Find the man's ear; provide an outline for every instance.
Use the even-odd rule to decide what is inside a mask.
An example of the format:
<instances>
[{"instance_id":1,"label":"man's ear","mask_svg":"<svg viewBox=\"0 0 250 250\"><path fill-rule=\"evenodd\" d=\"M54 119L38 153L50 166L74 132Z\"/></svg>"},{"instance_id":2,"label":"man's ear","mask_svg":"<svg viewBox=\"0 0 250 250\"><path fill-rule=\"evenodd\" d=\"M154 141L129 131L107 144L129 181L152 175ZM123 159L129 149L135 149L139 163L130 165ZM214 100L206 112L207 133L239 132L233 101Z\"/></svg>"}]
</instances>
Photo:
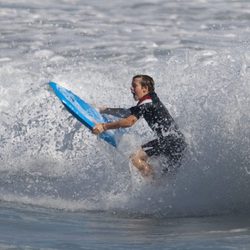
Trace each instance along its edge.
<instances>
[{"instance_id":1,"label":"man's ear","mask_svg":"<svg viewBox=\"0 0 250 250\"><path fill-rule=\"evenodd\" d=\"M150 92L149 91L148 86L143 86L142 88L144 93Z\"/></svg>"}]
</instances>

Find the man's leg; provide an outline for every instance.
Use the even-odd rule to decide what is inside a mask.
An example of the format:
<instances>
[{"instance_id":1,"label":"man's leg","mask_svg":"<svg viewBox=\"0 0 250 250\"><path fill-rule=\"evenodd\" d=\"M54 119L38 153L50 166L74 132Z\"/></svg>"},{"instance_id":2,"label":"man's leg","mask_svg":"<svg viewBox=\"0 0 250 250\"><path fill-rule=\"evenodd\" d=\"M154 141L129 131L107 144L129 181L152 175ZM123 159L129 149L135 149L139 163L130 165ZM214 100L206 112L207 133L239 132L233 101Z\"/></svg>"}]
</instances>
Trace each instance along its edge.
<instances>
[{"instance_id":1,"label":"man's leg","mask_svg":"<svg viewBox=\"0 0 250 250\"><path fill-rule=\"evenodd\" d=\"M136 152L131 156L131 160L134 166L140 171L142 175L146 177L148 176L152 176L153 174L153 170L151 166L147 163L147 161L149 158L145 151L142 148Z\"/></svg>"}]
</instances>

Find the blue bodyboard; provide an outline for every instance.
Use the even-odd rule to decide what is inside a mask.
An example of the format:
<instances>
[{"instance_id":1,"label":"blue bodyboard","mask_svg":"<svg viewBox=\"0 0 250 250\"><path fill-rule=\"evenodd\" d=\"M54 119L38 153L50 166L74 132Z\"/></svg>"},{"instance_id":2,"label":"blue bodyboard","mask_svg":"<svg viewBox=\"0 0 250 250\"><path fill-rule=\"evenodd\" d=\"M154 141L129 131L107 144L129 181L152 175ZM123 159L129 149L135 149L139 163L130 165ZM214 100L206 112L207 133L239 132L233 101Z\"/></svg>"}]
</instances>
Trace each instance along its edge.
<instances>
[{"instance_id":1,"label":"blue bodyboard","mask_svg":"<svg viewBox=\"0 0 250 250\"><path fill-rule=\"evenodd\" d=\"M94 108L89 104L70 91L54 82L49 82L50 87L52 88L56 95L64 105L70 113L89 129L92 130L96 123L103 123L107 122L107 119L103 116ZM122 134L122 132L118 130L109 130L111 131L106 131L100 134L100 137L111 145L115 147L117 147L120 138Z\"/></svg>"}]
</instances>

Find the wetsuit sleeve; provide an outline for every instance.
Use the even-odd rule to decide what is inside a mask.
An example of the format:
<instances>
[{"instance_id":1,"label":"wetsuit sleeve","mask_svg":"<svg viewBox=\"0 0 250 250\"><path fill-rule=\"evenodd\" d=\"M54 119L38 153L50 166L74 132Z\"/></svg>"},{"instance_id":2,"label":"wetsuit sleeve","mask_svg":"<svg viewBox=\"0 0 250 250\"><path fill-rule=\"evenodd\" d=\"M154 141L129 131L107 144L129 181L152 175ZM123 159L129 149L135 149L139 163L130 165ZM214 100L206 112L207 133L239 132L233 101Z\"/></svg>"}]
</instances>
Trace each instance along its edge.
<instances>
[{"instance_id":1,"label":"wetsuit sleeve","mask_svg":"<svg viewBox=\"0 0 250 250\"><path fill-rule=\"evenodd\" d=\"M115 116L121 118L125 118L129 116L130 115L131 115L130 109L116 108L108 108L100 112L103 114L106 114Z\"/></svg>"},{"instance_id":2,"label":"wetsuit sleeve","mask_svg":"<svg viewBox=\"0 0 250 250\"><path fill-rule=\"evenodd\" d=\"M138 119L143 115L143 111L142 106L136 106L132 107L129 109L131 113L131 115L134 115Z\"/></svg>"}]
</instances>

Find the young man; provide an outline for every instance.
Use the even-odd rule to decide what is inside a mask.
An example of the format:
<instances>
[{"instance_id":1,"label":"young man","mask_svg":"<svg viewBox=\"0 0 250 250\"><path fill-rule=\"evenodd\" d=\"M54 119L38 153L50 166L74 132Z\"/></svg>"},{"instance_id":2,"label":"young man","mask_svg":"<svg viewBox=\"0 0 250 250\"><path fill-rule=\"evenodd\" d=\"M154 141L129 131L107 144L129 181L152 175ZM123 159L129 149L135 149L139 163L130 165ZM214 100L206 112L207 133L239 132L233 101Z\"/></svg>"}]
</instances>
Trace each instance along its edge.
<instances>
[{"instance_id":1,"label":"young man","mask_svg":"<svg viewBox=\"0 0 250 250\"><path fill-rule=\"evenodd\" d=\"M93 129L93 134L98 134L110 129L114 129L130 127L135 124L140 117L144 117L151 129L156 133L157 139L151 141L141 146L141 148L131 156L131 160L134 166L140 171L143 176L153 176L153 170L148 161L149 157L163 155L167 157L169 167L174 168L178 166L183 155L183 152L186 147L184 136L179 130L177 125L154 91L154 82L153 78L147 75L137 75L133 77L131 91L135 100L138 101L137 105L130 108L131 109L108 108L101 111L103 113L115 115L123 118L117 121L108 123L98 123ZM166 173L168 169L164 169Z\"/></svg>"}]
</instances>

